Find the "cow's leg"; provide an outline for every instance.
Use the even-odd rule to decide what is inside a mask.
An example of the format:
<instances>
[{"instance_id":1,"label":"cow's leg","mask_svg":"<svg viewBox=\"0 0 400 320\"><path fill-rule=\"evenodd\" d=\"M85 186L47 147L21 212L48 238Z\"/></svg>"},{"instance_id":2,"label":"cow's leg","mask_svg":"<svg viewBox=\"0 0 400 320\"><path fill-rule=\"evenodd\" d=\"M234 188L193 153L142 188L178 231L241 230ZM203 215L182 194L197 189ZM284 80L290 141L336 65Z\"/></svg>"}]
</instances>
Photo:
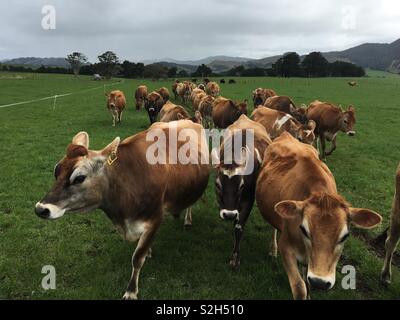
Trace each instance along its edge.
<instances>
[{"instance_id":1,"label":"cow's leg","mask_svg":"<svg viewBox=\"0 0 400 320\"><path fill-rule=\"evenodd\" d=\"M184 227L187 228L191 227L192 225L192 208L190 207L186 209L186 211L184 223Z\"/></svg>"},{"instance_id":2,"label":"cow's leg","mask_svg":"<svg viewBox=\"0 0 400 320\"><path fill-rule=\"evenodd\" d=\"M112 119L113 117L112 122L112 126L115 127L116 121L116 117L113 111L112 113Z\"/></svg>"},{"instance_id":3,"label":"cow's leg","mask_svg":"<svg viewBox=\"0 0 400 320\"><path fill-rule=\"evenodd\" d=\"M295 254L288 248L282 247L280 242L280 247L279 247L282 258L282 261L288 277L293 297L296 300L306 300L308 297L307 288L305 283L298 269L297 260Z\"/></svg>"},{"instance_id":4,"label":"cow's leg","mask_svg":"<svg viewBox=\"0 0 400 320\"><path fill-rule=\"evenodd\" d=\"M122 120L122 116L123 112L121 112L123 111L119 112L118 121L120 124Z\"/></svg>"},{"instance_id":5,"label":"cow's leg","mask_svg":"<svg viewBox=\"0 0 400 320\"><path fill-rule=\"evenodd\" d=\"M326 146L324 133L320 133L319 137L320 145L320 157L323 161L325 158L325 152Z\"/></svg>"},{"instance_id":6,"label":"cow's leg","mask_svg":"<svg viewBox=\"0 0 400 320\"><path fill-rule=\"evenodd\" d=\"M132 273L131 278L126 291L122 299L129 300L136 300L138 295L138 283L140 271L145 261L146 257L149 253L150 248L160 224L160 222L156 222L143 232L143 233L140 237L139 241L132 258Z\"/></svg>"},{"instance_id":7,"label":"cow's leg","mask_svg":"<svg viewBox=\"0 0 400 320\"><path fill-rule=\"evenodd\" d=\"M331 145L331 149L325 153L325 156L330 156L333 152L334 151L336 150L336 142L337 134L335 134L332 139Z\"/></svg>"},{"instance_id":8,"label":"cow's leg","mask_svg":"<svg viewBox=\"0 0 400 320\"><path fill-rule=\"evenodd\" d=\"M399 241L400 237L400 197L399 190L397 190L394 198L392 211L391 216L390 228L388 232L388 236L385 243L385 256L384 265L381 274L381 281L386 284L390 284L392 275L391 266L393 254ZM397 188L400 188L400 180L397 183Z\"/></svg>"},{"instance_id":9,"label":"cow's leg","mask_svg":"<svg viewBox=\"0 0 400 320\"><path fill-rule=\"evenodd\" d=\"M277 248L278 250L277 243L277 229L274 228L271 242L270 249L270 256L275 257L276 259L277 255Z\"/></svg>"},{"instance_id":10,"label":"cow's leg","mask_svg":"<svg viewBox=\"0 0 400 320\"><path fill-rule=\"evenodd\" d=\"M242 204L242 209L239 215L239 220L235 222L234 231L233 230L234 240L234 245L233 252L231 258L230 263L229 263L232 268L237 269L240 267L240 244L243 234L245 225L248 219L254 200L253 198L253 200Z\"/></svg>"}]
</instances>

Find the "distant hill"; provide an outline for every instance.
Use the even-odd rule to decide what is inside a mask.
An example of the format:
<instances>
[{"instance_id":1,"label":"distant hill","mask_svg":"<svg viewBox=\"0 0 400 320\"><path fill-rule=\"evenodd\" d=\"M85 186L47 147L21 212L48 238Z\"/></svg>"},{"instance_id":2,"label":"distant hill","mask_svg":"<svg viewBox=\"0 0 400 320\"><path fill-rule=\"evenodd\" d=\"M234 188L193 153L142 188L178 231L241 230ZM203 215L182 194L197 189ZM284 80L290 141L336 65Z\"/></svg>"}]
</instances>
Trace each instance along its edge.
<instances>
[{"instance_id":1,"label":"distant hill","mask_svg":"<svg viewBox=\"0 0 400 320\"><path fill-rule=\"evenodd\" d=\"M351 62L363 67L377 70L388 71L395 73L400 73L400 39L389 44L371 43L363 44L343 51L327 52L322 54L331 62L338 60ZM240 65L250 68L258 67L265 68L271 67L282 55L273 56L260 59L254 59L243 57L235 57L221 55L217 56L210 56L203 59L195 60L179 60L168 58L153 60L148 60L140 61L146 64L158 63L170 68L174 66L178 68L178 71L183 70L190 73L194 72L199 65L204 64L208 65L214 72L223 72ZM37 67L43 66L68 67L68 65L64 58L48 58L26 57L1 61L5 64L16 65L23 65Z\"/></svg>"}]
</instances>

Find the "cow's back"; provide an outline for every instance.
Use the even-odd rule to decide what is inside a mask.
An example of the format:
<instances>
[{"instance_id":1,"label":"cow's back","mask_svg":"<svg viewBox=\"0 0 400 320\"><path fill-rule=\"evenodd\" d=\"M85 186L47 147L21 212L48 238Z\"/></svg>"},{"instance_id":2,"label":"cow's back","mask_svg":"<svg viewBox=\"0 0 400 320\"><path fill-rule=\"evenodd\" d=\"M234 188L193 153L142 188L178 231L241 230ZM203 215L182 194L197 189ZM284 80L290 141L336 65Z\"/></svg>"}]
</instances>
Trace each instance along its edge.
<instances>
[{"instance_id":1,"label":"cow's back","mask_svg":"<svg viewBox=\"0 0 400 320\"><path fill-rule=\"evenodd\" d=\"M235 122L239 117L239 112L232 101L224 98L216 99L214 103L213 108L212 115L213 121L216 127L224 129Z\"/></svg>"},{"instance_id":2,"label":"cow's back","mask_svg":"<svg viewBox=\"0 0 400 320\"><path fill-rule=\"evenodd\" d=\"M263 165L257 183L257 202L261 212L266 220L276 228L282 231L282 218L274 211L274 206L281 201L288 200L292 200L301 201L307 199L310 195L311 190L319 186L323 189L336 194L336 184L333 176L328 167L319 158L318 153L312 146L304 144L292 137L289 133L285 132L268 147L265 153Z\"/></svg>"},{"instance_id":3,"label":"cow's back","mask_svg":"<svg viewBox=\"0 0 400 320\"><path fill-rule=\"evenodd\" d=\"M322 131L331 131L338 127L338 122L340 117L341 111L339 108L331 104L317 101L312 103L311 103L309 107L306 112L307 118L316 122L317 126L316 130L318 133Z\"/></svg>"}]
</instances>

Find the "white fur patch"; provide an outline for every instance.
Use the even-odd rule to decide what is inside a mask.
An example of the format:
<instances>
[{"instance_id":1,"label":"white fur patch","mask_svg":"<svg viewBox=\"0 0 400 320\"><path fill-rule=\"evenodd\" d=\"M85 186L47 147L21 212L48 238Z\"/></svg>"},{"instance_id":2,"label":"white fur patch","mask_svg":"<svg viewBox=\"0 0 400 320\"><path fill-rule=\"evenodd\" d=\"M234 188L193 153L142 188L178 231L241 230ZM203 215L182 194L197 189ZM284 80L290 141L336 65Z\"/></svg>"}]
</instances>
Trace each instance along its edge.
<instances>
[{"instance_id":1,"label":"white fur patch","mask_svg":"<svg viewBox=\"0 0 400 320\"><path fill-rule=\"evenodd\" d=\"M147 227L147 223L139 221L131 222L127 220L125 220L125 228L119 231L123 231L123 235L125 239L126 240L130 242L136 242L144 232L145 231Z\"/></svg>"},{"instance_id":2,"label":"white fur patch","mask_svg":"<svg viewBox=\"0 0 400 320\"><path fill-rule=\"evenodd\" d=\"M48 209L50 212L48 219L57 219L61 217L65 214L66 210L67 209L62 209L56 205L50 204L37 203L35 207L39 207L43 209Z\"/></svg>"},{"instance_id":3,"label":"white fur patch","mask_svg":"<svg viewBox=\"0 0 400 320\"><path fill-rule=\"evenodd\" d=\"M277 130L281 129L281 128L285 123L291 119L292 119L292 116L288 114L286 115L280 119L275 121L274 126L275 126Z\"/></svg>"}]
</instances>

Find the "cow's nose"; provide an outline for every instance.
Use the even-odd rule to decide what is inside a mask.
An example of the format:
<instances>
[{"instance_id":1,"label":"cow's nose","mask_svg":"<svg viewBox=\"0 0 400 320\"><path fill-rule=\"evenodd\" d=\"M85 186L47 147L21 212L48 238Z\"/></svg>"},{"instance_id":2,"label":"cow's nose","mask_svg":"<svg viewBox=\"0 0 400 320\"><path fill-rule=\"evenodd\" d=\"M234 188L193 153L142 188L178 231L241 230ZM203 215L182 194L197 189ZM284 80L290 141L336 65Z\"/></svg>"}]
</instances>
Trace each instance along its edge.
<instances>
[{"instance_id":1,"label":"cow's nose","mask_svg":"<svg viewBox=\"0 0 400 320\"><path fill-rule=\"evenodd\" d=\"M350 131L346 134L349 136L355 136L356 132L354 131Z\"/></svg>"},{"instance_id":2,"label":"cow's nose","mask_svg":"<svg viewBox=\"0 0 400 320\"><path fill-rule=\"evenodd\" d=\"M326 281L322 279L308 276L308 278L307 278L310 285L314 288L322 290L326 290L324 291L331 289L332 285L333 284L329 281Z\"/></svg>"},{"instance_id":3,"label":"cow's nose","mask_svg":"<svg viewBox=\"0 0 400 320\"><path fill-rule=\"evenodd\" d=\"M37 203L35 207L35 213L40 217L44 219L45 219L49 218L50 214L50 210L47 208L43 206L39 203Z\"/></svg>"},{"instance_id":4,"label":"cow's nose","mask_svg":"<svg viewBox=\"0 0 400 320\"><path fill-rule=\"evenodd\" d=\"M220 215L221 219L226 220L234 220L238 218L239 214L238 210L228 210L224 209L220 211Z\"/></svg>"}]
</instances>

